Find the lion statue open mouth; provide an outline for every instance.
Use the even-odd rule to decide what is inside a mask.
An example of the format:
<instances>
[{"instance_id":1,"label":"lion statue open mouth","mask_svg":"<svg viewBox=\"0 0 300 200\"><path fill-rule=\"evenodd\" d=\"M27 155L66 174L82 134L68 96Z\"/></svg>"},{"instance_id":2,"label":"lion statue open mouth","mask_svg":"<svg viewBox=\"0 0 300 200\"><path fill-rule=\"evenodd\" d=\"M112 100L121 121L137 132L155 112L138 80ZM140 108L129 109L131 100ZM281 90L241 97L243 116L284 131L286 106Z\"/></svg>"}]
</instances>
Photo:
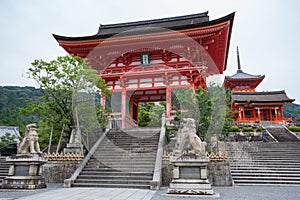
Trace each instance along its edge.
<instances>
[{"instance_id":1,"label":"lion statue open mouth","mask_svg":"<svg viewBox=\"0 0 300 200\"><path fill-rule=\"evenodd\" d=\"M38 141L38 135L36 131L36 124L28 124L25 129L25 136L22 141L18 144L17 151L18 154L22 154L33 153L31 154L37 153L41 153L40 148Z\"/></svg>"},{"instance_id":2,"label":"lion statue open mouth","mask_svg":"<svg viewBox=\"0 0 300 200\"><path fill-rule=\"evenodd\" d=\"M196 127L195 120L192 118L184 118L182 122L181 127L178 132L179 138L179 149L182 153L186 145L189 145L191 151L197 155L205 156L206 155L206 151L205 146L206 146L206 142L202 142L201 140L196 133Z\"/></svg>"}]
</instances>

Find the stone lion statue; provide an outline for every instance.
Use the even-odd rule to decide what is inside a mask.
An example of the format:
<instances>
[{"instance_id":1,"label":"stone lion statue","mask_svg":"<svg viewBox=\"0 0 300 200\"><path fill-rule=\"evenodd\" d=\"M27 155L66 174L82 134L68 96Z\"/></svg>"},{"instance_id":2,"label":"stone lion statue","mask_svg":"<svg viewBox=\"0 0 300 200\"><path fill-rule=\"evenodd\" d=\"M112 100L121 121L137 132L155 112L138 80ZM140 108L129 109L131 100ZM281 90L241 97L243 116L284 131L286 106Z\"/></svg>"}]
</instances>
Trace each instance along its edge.
<instances>
[{"instance_id":1,"label":"stone lion statue","mask_svg":"<svg viewBox=\"0 0 300 200\"><path fill-rule=\"evenodd\" d=\"M182 124L181 128L180 128L178 133L179 141L179 149L181 153L183 151L185 146L188 145L189 145L191 150L196 154L198 155L205 156L206 154L205 145L206 147L206 142L202 142L200 138L197 136L196 131L196 127L195 120L192 118L184 118Z\"/></svg>"},{"instance_id":2,"label":"stone lion statue","mask_svg":"<svg viewBox=\"0 0 300 200\"><path fill-rule=\"evenodd\" d=\"M36 124L28 124L25 129L25 136L23 139L18 145L17 149L17 153L23 154L30 153L41 153L40 148L38 141L38 135L36 131Z\"/></svg>"}]
</instances>

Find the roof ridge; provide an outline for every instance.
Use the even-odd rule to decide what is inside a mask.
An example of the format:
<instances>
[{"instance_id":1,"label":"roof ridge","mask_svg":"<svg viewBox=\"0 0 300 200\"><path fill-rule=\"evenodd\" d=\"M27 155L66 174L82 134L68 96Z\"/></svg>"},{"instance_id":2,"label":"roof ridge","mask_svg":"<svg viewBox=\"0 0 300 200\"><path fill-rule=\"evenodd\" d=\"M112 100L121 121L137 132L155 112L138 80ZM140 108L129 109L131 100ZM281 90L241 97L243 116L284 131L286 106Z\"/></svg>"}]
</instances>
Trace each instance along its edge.
<instances>
[{"instance_id":1,"label":"roof ridge","mask_svg":"<svg viewBox=\"0 0 300 200\"><path fill-rule=\"evenodd\" d=\"M137 21L120 23L108 24L102 25L101 23L99 29L116 28L129 26L136 25L142 25L147 24L158 23L173 21L179 20L190 19L200 17L207 17L208 15L208 11L200 13L186 15L171 17L154 19Z\"/></svg>"},{"instance_id":2,"label":"roof ridge","mask_svg":"<svg viewBox=\"0 0 300 200\"><path fill-rule=\"evenodd\" d=\"M232 94L248 95L252 95L255 94L259 95L262 94L260 95L267 94L286 94L285 91L286 90L279 90L277 91L263 91L257 92L259 91L251 92L232 92Z\"/></svg>"}]
</instances>

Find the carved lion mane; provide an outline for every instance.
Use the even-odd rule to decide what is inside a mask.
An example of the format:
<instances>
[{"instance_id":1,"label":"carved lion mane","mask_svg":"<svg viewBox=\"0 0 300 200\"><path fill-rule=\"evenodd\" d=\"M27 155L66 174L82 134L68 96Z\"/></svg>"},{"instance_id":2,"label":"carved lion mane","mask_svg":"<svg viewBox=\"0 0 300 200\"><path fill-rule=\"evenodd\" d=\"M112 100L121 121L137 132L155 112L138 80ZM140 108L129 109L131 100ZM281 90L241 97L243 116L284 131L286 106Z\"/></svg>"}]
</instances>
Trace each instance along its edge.
<instances>
[{"instance_id":1,"label":"carved lion mane","mask_svg":"<svg viewBox=\"0 0 300 200\"><path fill-rule=\"evenodd\" d=\"M25 129L25 136L21 142L19 144L17 150L17 152L21 154L32 153L41 153L40 151L40 147L38 141L38 135L36 131L36 124L28 124Z\"/></svg>"},{"instance_id":2,"label":"carved lion mane","mask_svg":"<svg viewBox=\"0 0 300 200\"><path fill-rule=\"evenodd\" d=\"M197 136L196 131L196 127L195 120L192 118L184 118L182 123L182 127L179 130L179 135L180 139L179 144L179 149L181 152L183 151L186 144L188 144L190 147L192 151L194 151L195 154L205 156L206 152L205 150L206 142L202 142L200 138Z\"/></svg>"}]
</instances>

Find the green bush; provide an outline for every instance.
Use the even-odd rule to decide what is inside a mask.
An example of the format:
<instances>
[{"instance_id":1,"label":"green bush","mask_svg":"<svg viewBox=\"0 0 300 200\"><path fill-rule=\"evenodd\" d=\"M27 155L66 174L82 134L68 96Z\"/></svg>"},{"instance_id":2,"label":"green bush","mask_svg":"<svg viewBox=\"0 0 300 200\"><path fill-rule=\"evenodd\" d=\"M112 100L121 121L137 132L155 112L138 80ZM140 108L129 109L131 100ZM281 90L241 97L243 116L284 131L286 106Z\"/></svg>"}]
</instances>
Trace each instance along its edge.
<instances>
[{"instance_id":1,"label":"green bush","mask_svg":"<svg viewBox=\"0 0 300 200\"><path fill-rule=\"evenodd\" d=\"M262 132L260 131L266 130L262 127L258 127L257 130L257 132Z\"/></svg>"},{"instance_id":2,"label":"green bush","mask_svg":"<svg viewBox=\"0 0 300 200\"><path fill-rule=\"evenodd\" d=\"M298 126L289 126L289 130L293 132L300 132L300 127Z\"/></svg>"},{"instance_id":3,"label":"green bush","mask_svg":"<svg viewBox=\"0 0 300 200\"><path fill-rule=\"evenodd\" d=\"M241 131L246 132L253 132L253 128L248 126L243 127L243 130Z\"/></svg>"},{"instance_id":4,"label":"green bush","mask_svg":"<svg viewBox=\"0 0 300 200\"><path fill-rule=\"evenodd\" d=\"M237 126L232 126L229 128L229 132L240 132L239 127Z\"/></svg>"}]
</instances>

